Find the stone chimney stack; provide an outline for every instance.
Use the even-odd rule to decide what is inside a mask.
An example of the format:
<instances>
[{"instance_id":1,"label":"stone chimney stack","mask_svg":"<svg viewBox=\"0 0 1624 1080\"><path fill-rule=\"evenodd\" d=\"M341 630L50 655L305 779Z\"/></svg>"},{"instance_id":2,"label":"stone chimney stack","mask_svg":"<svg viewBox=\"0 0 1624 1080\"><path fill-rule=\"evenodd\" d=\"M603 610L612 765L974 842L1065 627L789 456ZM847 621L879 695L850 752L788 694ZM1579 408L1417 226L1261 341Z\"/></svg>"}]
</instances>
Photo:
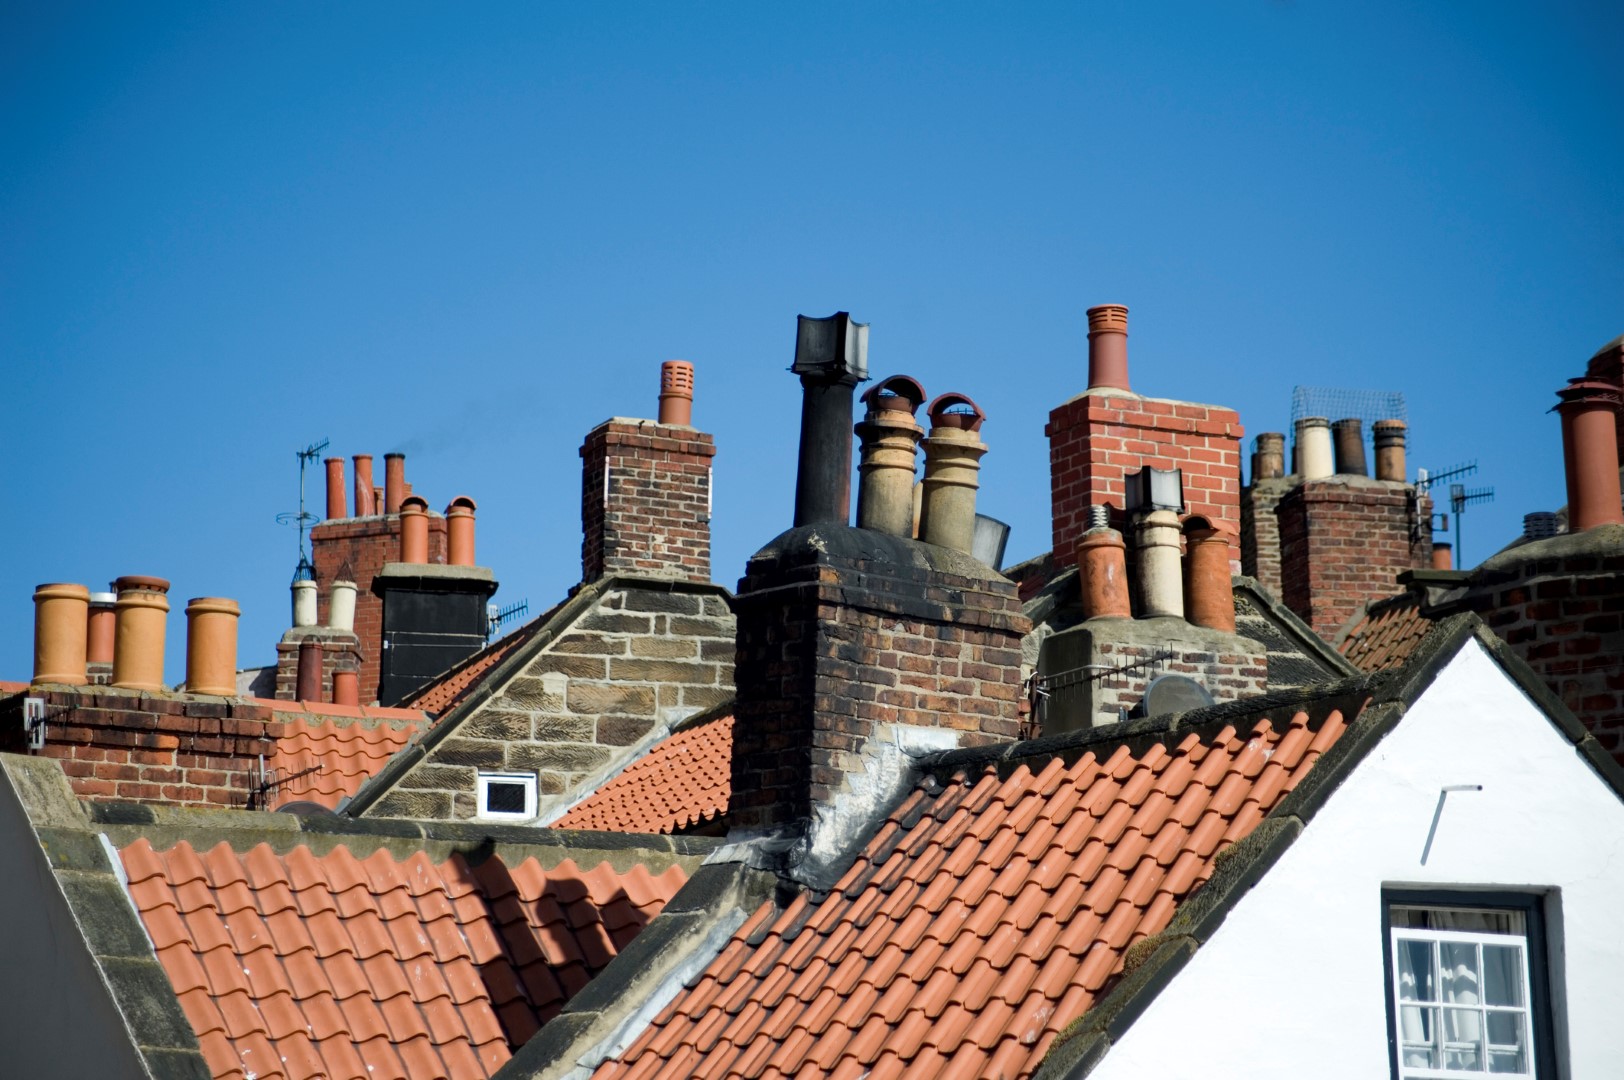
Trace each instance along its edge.
<instances>
[{"instance_id":1,"label":"stone chimney stack","mask_svg":"<svg viewBox=\"0 0 1624 1080\"><path fill-rule=\"evenodd\" d=\"M583 582L590 583L612 573L705 582L710 581L711 468L715 452L714 437L684 424L614 417L589 431L579 452L582 459ZM684 378L675 378L669 365L662 371L660 409L667 418L691 420L693 375L690 364Z\"/></svg>"}]
</instances>

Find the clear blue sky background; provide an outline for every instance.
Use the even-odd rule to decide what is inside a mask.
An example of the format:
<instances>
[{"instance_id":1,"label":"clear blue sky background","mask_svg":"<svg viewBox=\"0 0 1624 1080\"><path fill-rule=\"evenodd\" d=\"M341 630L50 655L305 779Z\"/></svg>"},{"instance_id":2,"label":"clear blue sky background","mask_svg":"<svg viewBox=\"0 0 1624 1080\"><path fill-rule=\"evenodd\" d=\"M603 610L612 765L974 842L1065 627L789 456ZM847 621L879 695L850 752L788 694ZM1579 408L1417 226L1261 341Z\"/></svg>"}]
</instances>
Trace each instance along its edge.
<instances>
[{"instance_id":1,"label":"clear blue sky background","mask_svg":"<svg viewBox=\"0 0 1624 1080\"><path fill-rule=\"evenodd\" d=\"M1475 562L1516 533L1523 513L1564 502L1553 391L1624 326L1624 8L1616 3L1246 3L1025 5L130 5L8 4L0 14L0 347L5 369L0 677L29 677L33 585L147 572L174 580L168 674L182 677L185 598L222 594L242 601L241 663L267 662L288 620L295 536L273 518L296 505L295 449L326 436L336 454L406 450L409 477L437 510L461 492L480 502L480 557L503 582L498 598L543 610L579 578L579 440L604 417L653 415L659 361L680 356L698 365L697 424L717 434L715 577L734 584L748 554L790 522L798 393L789 364L796 316L845 309L872 323L871 370L972 394L988 412L981 509L1012 523L1011 562L1049 547L1046 414L1085 385L1087 305L1128 303L1135 389L1237 407L1250 434L1285 428L1295 383L1403 390L1410 404L1413 467L1477 459L1499 498L1467 516L1465 556Z\"/></svg>"}]
</instances>

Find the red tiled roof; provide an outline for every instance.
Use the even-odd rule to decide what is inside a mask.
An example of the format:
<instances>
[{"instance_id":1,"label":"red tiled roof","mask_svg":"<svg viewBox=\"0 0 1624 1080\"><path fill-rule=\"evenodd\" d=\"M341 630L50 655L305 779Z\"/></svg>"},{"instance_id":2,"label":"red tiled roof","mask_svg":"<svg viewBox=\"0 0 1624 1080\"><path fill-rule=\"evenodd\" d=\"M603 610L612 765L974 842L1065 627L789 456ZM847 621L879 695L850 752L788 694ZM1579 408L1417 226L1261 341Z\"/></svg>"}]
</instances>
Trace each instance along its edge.
<instances>
[{"instance_id":1,"label":"red tiled roof","mask_svg":"<svg viewBox=\"0 0 1624 1080\"><path fill-rule=\"evenodd\" d=\"M1338 649L1346 659L1363 671L1371 672L1399 667L1406 663L1413 651L1433 627L1433 622L1422 614L1418 598L1411 593L1381 601L1369 607L1363 618L1352 627L1338 644Z\"/></svg>"},{"instance_id":2,"label":"red tiled roof","mask_svg":"<svg viewBox=\"0 0 1624 1080\"><path fill-rule=\"evenodd\" d=\"M424 687L404 702L406 706L441 714L452 706L488 671L493 668L530 637L533 628L542 625L548 616L544 615L487 646Z\"/></svg>"},{"instance_id":3,"label":"red tiled roof","mask_svg":"<svg viewBox=\"0 0 1624 1080\"><path fill-rule=\"evenodd\" d=\"M750 917L704 972L661 1012L619 1059L599 1066L599 1077L722 1076L1017 1077L1031 1074L1058 1034L1110 990L1130 945L1167 927L1178 905L1212 874L1218 853L1251 831L1346 729L1342 714L1334 712L1315 730L1301 712L1280 732L1263 719L1243 735L1230 726L1215 736L1187 735L1171 748L1157 742L1135 757L1125 745L1101 763L1091 752L1070 767L1053 758L1035 774L1024 764L1003 780L994 765L953 774L939 794L917 789L891 814L838 885L820 904L803 894L782 910L770 901Z\"/></svg>"},{"instance_id":4,"label":"red tiled roof","mask_svg":"<svg viewBox=\"0 0 1624 1080\"><path fill-rule=\"evenodd\" d=\"M359 860L342 846L321 857L302 845L279 857L264 843L240 855L223 843L201 854L184 842L161 854L142 838L121 851L131 896L216 1078L487 1078L658 913L687 879L679 865L653 877L641 865L619 874L606 863L586 871L567 860L545 871L533 857L511 868L494 856L473 869L459 855L437 864L420 852L400 862L385 849Z\"/></svg>"},{"instance_id":5,"label":"red tiled roof","mask_svg":"<svg viewBox=\"0 0 1624 1080\"><path fill-rule=\"evenodd\" d=\"M733 718L730 713L678 731L655 745L648 752L552 824L558 828L623 832L668 833L714 819L726 810L730 794Z\"/></svg>"},{"instance_id":6,"label":"red tiled roof","mask_svg":"<svg viewBox=\"0 0 1624 1080\"><path fill-rule=\"evenodd\" d=\"M293 704L279 701L277 719L288 726L266 763L281 781L268 803L271 809L296 801L311 801L331 809L345 798L352 795L419 731L428 726L428 719L418 711L370 707L357 711L400 714L394 717L374 716L357 719L285 711ZM312 704L311 709L329 710L336 707Z\"/></svg>"},{"instance_id":7,"label":"red tiled roof","mask_svg":"<svg viewBox=\"0 0 1624 1080\"><path fill-rule=\"evenodd\" d=\"M0 696L8 696L12 694L19 693L26 690L30 684L26 682L4 681L0 679Z\"/></svg>"}]
</instances>

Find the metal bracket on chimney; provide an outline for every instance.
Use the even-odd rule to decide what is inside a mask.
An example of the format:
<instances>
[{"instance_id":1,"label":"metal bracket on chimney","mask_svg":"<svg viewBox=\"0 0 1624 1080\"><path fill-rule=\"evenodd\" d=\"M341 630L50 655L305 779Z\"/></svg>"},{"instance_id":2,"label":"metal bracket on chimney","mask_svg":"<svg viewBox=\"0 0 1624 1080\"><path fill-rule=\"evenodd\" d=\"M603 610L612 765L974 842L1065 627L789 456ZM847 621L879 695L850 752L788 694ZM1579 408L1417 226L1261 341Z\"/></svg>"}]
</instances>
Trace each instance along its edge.
<instances>
[{"instance_id":1,"label":"metal bracket on chimney","mask_svg":"<svg viewBox=\"0 0 1624 1080\"><path fill-rule=\"evenodd\" d=\"M43 697L25 697L23 703L23 724L27 746L30 751L44 750L45 742L46 720L46 703Z\"/></svg>"}]
</instances>

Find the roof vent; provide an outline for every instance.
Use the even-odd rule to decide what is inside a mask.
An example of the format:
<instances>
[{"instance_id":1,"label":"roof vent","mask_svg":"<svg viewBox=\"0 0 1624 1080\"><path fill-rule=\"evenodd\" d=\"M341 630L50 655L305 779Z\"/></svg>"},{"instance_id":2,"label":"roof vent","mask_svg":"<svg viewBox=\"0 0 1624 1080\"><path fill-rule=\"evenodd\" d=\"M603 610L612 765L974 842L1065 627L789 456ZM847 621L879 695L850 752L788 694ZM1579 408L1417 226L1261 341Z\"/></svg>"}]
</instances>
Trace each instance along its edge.
<instances>
[{"instance_id":1,"label":"roof vent","mask_svg":"<svg viewBox=\"0 0 1624 1080\"><path fill-rule=\"evenodd\" d=\"M1528 540L1538 540L1558 535L1561 531L1559 520L1556 513L1547 511L1531 512L1524 515L1524 538Z\"/></svg>"}]
</instances>

